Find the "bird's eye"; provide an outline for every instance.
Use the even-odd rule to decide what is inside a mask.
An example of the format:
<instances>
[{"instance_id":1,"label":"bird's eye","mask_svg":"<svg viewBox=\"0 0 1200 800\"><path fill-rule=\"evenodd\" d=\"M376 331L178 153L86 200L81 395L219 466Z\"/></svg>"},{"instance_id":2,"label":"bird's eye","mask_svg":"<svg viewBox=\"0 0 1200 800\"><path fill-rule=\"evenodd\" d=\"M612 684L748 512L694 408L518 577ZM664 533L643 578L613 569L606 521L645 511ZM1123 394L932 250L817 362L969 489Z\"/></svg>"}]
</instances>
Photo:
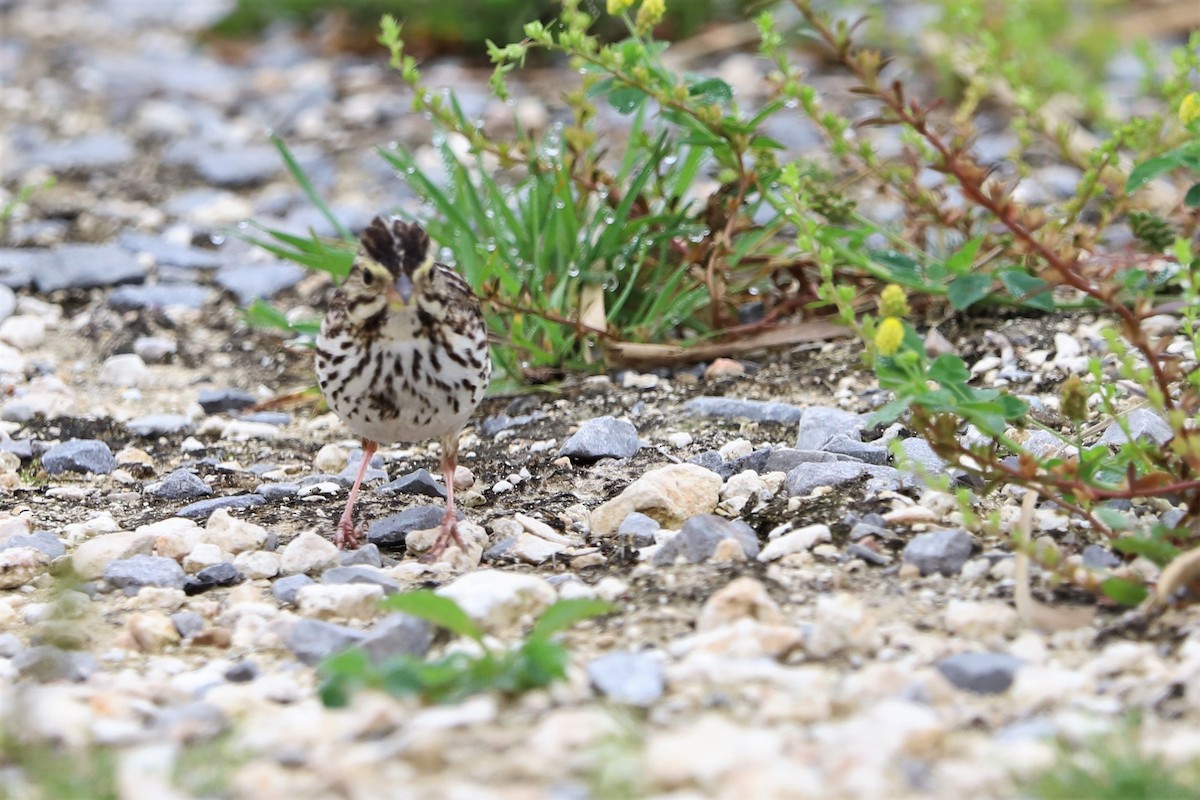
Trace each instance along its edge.
<instances>
[{"instance_id":1,"label":"bird's eye","mask_svg":"<svg viewBox=\"0 0 1200 800\"><path fill-rule=\"evenodd\" d=\"M362 279L364 284L368 286L372 284L374 280L374 273L368 269L363 271L363 275Z\"/></svg>"}]
</instances>

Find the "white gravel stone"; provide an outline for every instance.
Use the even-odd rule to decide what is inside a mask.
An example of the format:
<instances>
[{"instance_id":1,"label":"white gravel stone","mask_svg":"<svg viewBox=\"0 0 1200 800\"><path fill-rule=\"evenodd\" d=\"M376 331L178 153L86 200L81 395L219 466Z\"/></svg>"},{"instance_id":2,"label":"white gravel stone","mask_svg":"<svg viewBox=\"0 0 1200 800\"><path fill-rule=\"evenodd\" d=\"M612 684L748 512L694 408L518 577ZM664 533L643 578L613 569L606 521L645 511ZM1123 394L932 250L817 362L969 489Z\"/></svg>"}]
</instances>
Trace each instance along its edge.
<instances>
[{"instance_id":1,"label":"white gravel stone","mask_svg":"<svg viewBox=\"0 0 1200 800\"><path fill-rule=\"evenodd\" d=\"M778 732L740 725L717 713L711 711L691 724L672 730L651 732L646 742L644 763L653 786L666 790L696 787L701 791L692 797L717 796L713 793L730 774L769 769L770 765L784 759L784 740ZM685 795L675 794L677 798L689 798Z\"/></svg>"},{"instance_id":2,"label":"white gravel stone","mask_svg":"<svg viewBox=\"0 0 1200 800\"><path fill-rule=\"evenodd\" d=\"M327 584L313 583L300 588L297 594L297 605L301 614L305 616L326 619L368 619L374 616L378 610L379 601L385 596L383 586L362 583L344 584Z\"/></svg>"},{"instance_id":3,"label":"white gravel stone","mask_svg":"<svg viewBox=\"0 0 1200 800\"><path fill-rule=\"evenodd\" d=\"M719 448L720 455L727 461L746 456L753 452L754 448L753 443L744 438L739 438L731 441Z\"/></svg>"},{"instance_id":4,"label":"white gravel stone","mask_svg":"<svg viewBox=\"0 0 1200 800\"><path fill-rule=\"evenodd\" d=\"M681 448L686 447L693 442L693 436L689 433L680 431L671 433L666 436L666 440L673 448Z\"/></svg>"},{"instance_id":5,"label":"white gravel stone","mask_svg":"<svg viewBox=\"0 0 1200 800\"><path fill-rule=\"evenodd\" d=\"M340 563L340 551L332 542L311 531L306 531L291 541L282 551L280 570L284 575L297 574L315 574Z\"/></svg>"},{"instance_id":6,"label":"white gravel stone","mask_svg":"<svg viewBox=\"0 0 1200 800\"><path fill-rule=\"evenodd\" d=\"M719 475L696 464L685 463L671 465L652 470L635 481L617 496L595 509L591 515L590 526L594 535L607 536L614 534L627 515L634 511L639 511L655 519L665 528L677 529L690 517L711 512L716 507L723 481Z\"/></svg>"},{"instance_id":7,"label":"white gravel stone","mask_svg":"<svg viewBox=\"0 0 1200 800\"><path fill-rule=\"evenodd\" d=\"M138 555L150 555L153 550L155 539L152 535L142 532L115 532L98 535L80 544L71 556L75 572L84 580L93 580L102 576L105 566L111 561L128 558Z\"/></svg>"},{"instance_id":8,"label":"white gravel stone","mask_svg":"<svg viewBox=\"0 0 1200 800\"><path fill-rule=\"evenodd\" d=\"M14 589L31 584L36 577L46 572L51 560L49 556L41 551L32 547L12 547L0 551L0 589Z\"/></svg>"},{"instance_id":9,"label":"white gravel stone","mask_svg":"<svg viewBox=\"0 0 1200 800\"><path fill-rule=\"evenodd\" d=\"M25 356L17 349L8 345L0 344L0 374L21 375L25 373L27 365ZM10 417L6 414L5 419Z\"/></svg>"},{"instance_id":10,"label":"white gravel stone","mask_svg":"<svg viewBox=\"0 0 1200 800\"><path fill-rule=\"evenodd\" d=\"M279 574L281 567L281 559L279 554L266 551L249 551L240 553L233 560L234 566L250 580L265 579L272 578Z\"/></svg>"},{"instance_id":11,"label":"white gravel stone","mask_svg":"<svg viewBox=\"0 0 1200 800\"><path fill-rule=\"evenodd\" d=\"M722 488L720 495L722 499L727 500L731 498L748 498L755 499L769 495L766 484L758 474L752 470L747 470L727 478Z\"/></svg>"},{"instance_id":12,"label":"white gravel stone","mask_svg":"<svg viewBox=\"0 0 1200 800\"><path fill-rule=\"evenodd\" d=\"M200 542L183 558L182 563L185 572L193 574L203 569L229 560L230 556L217 545L209 542Z\"/></svg>"},{"instance_id":13,"label":"white gravel stone","mask_svg":"<svg viewBox=\"0 0 1200 800\"><path fill-rule=\"evenodd\" d=\"M822 595L817 598L813 624L805 640L805 651L811 657L821 659L845 652L869 656L882 645L882 639L875 616L858 597L845 592L834 595Z\"/></svg>"},{"instance_id":14,"label":"white gravel stone","mask_svg":"<svg viewBox=\"0 0 1200 800\"><path fill-rule=\"evenodd\" d=\"M204 541L217 545L223 551L235 555L243 552L257 550L265 544L269 535L264 527L231 515L227 509L219 508L210 515L205 525L203 536Z\"/></svg>"},{"instance_id":15,"label":"white gravel stone","mask_svg":"<svg viewBox=\"0 0 1200 800\"><path fill-rule=\"evenodd\" d=\"M769 541L758 554L757 560L761 562L773 561L792 554L809 550L819 543L832 541L831 531L827 525L819 524L813 524L784 534Z\"/></svg>"},{"instance_id":16,"label":"white gravel stone","mask_svg":"<svg viewBox=\"0 0 1200 800\"><path fill-rule=\"evenodd\" d=\"M139 387L147 384L150 376L149 369L141 357L133 353L113 355L105 360L99 372L98 380L102 384L119 387Z\"/></svg>"},{"instance_id":17,"label":"white gravel stone","mask_svg":"<svg viewBox=\"0 0 1200 800\"><path fill-rule=\"evenodd\" d=\"M1005 603L993 601L989 602L977 602L951 599L947 605L944 618L944 624L950 633L986 642L994 636L1005 637L1015 635L1020 625L1020 621L1016 610Z\"/></svg>"},{"instance_id":18,"label":"white gravel stone","mask_svg":"<svg viewBox=\"0 0 1200 800\"><path fill-rule=\"evenodd\" d=\"M536 576L490 569L469 573L438 589L436 593L454 600L476 622L490 631L509 629L523 620L535 616L556 599L555 590L547 581Z\"/></svg>"},{"instance_id":19,"label":"white gravel stone","mask_svg":"<svg viewBox=\"0 0 1200 800\"><path fill-rule=\"evenodd\" d=\"M349 453L343 448L335 444L326 444L319 449L313 460L313 468L316 473L335 474L340 473L349 464Z\"/></svg>"},{"instance_id":20,"label":"white gravel stone","mask_svg":"<svg viewBox=\"0 0 1200 800\"><path fill-rule=\"evenodd\" d=\"M23 351L27 351L38 347L44 342L46 334L46 321L39 317L27 315L17 315L6 319L0 323L0 340L9 344Z\"/></svg>"}]
</instances>

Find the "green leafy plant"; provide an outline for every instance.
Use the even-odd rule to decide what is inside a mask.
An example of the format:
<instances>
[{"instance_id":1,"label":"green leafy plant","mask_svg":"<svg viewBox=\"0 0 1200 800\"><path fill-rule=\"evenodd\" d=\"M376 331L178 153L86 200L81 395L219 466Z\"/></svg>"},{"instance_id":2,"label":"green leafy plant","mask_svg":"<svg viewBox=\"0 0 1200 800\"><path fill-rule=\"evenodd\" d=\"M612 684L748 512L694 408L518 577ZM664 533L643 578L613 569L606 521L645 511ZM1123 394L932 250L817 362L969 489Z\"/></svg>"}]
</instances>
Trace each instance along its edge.
<instances>
[{"instance_id":1,"label":"green leafy plant","mask_svg":"<svg viewBox=\"0 0 1200 800\"><path fill-rule=\"evenodd\" d=\"M526 638L516 647L503 651L493 650L485 641L484 633L455 602L425 590L420 590L384 599L383 607L422 618L457 635L471 640L480 652L476 654L458 651L431 661L402 655L376 666L361 649L350 649L323 662L318 669L324 679L319 692L323 702L330 707L344 706L353 692L365 688L378 689L397 696L417 696L428 702L453 703L473 694L488 692L515 695L545 686L564 677L568 654L566 648L554 639L555 634L582 620L607 613L613 608L605 602L581 599L558 601L547 608L538 618Z\"/></svg>"},{"instance_id":2,"label":"green leafy plant","mask_svg":"<svg viewBox=\"0 0 1200 800\"><path fill-rule=\"evenodd\" d=\"M0 235L6 234L11 220L19 207L27 203L35 192L51 188L55 183L54 178L49 178L39 184L29 184L20 186L12 196L5 200L0 200Z\"/></svg>"},{"instance_id":3,"label":"green leafy plant","mask_svg":"<svg viewBox=\"0 0 1200 800\"><path fill-rule=\"evenodd\" d=\"M0 781L0 800L116 800L120 796L117 786L115 754L110 750L92 746L70 749L46 742L27 742L12 734L4 733L0 738L0 771L4 776Z\"/></svg>"}]
</instances>

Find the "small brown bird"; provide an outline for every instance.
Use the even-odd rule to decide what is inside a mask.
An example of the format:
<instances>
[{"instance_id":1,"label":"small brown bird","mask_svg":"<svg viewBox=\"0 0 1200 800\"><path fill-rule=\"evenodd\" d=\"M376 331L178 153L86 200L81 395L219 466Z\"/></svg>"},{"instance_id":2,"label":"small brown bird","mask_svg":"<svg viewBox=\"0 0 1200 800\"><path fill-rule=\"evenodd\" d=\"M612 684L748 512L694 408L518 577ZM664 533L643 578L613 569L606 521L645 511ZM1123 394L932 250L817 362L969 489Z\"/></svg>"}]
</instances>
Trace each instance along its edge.
<instances>
[{"instance_id":1,"label":"small brown bird","mask_svg":"<svg viewBox=\"0 0 1200 800\"><path fill-rule=\"evenodd\" d=\"M353 525L352 513L363 477L379 445L441 438L441 469L448 494L439 536L428 554L435 559L452 540L463 546L457 530L453 483L460 432L486 392L491 370L486 327L479 302L466 281L449 266L435 262L428 235L418 223L376 217L361 235L361 247L349 274L332 298L317 341L315 363L320 386L332 411L362 439L363 458L333 539L339 547L358 547L362 530Z\"/></svg>"}]
</instances>

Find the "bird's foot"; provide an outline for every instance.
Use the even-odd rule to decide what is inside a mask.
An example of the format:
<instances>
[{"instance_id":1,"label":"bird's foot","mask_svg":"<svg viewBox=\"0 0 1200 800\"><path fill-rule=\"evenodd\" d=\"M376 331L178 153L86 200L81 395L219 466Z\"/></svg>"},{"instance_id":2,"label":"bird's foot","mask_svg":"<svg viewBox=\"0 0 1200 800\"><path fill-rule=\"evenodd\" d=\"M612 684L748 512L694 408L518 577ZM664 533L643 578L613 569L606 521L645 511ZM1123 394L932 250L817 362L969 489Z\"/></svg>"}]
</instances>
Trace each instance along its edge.
<instances>
[{"instance_id":1,"label":"bird's foot","mask_svg":"<svg viewBox=\"0 0 1200 800\"><path fill-rule=\"evenodd\" d=\"M339 522L335 532L333 542L338 549L351 550L357 549L361 545L364 532L362 525L355 526L350 516L343 516Z\"/></svg>"},{"instance_id":2,"label":"bird's foot","mask_svg":"<svg viewBox=\"0 0 1200 800\"><path fill-rule=\"evenodd\" d=\"M457 530L457 515L452 512L447 512L442 521L439 535L433 544L419 560L423 563L431 563L437 561L442 555L452 540L464 554L467 549Z\"/></svg>"}]
</instances>

